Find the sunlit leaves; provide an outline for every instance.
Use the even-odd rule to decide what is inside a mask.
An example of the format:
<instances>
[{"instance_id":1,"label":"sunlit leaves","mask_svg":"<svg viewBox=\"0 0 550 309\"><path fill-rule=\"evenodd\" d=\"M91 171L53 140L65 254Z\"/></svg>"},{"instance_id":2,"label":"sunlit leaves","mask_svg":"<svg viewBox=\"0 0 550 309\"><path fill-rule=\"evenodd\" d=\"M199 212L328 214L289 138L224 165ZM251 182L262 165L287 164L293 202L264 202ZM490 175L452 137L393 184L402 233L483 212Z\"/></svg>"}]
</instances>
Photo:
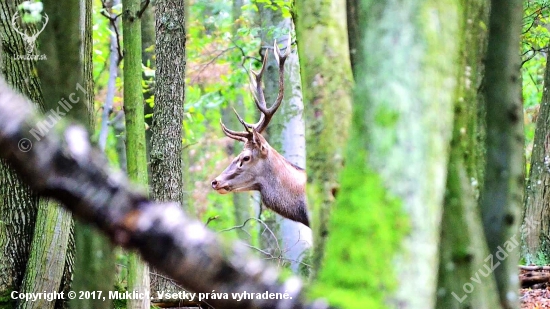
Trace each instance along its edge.
<instances>
[{"instance_id":1,"label":"sunlit leaves","mask_svg":"<svg viewBox=\"0 0 550 309\"><path fill-rule=\"evenodd\" d=\"M526 153L527 161L529 163L534 136L535 126L535 121L538 114L538 106L542 98L543 88L544 70L546 66L546 56L543 52L547 51L550 41L550 34L547 28L548 23L550 20L550 0L531 0L525 2L524 6L523 29L522 34L521 53L523 62L522 67L523 95L525 122Z\"/></svg>"}]
</instances>

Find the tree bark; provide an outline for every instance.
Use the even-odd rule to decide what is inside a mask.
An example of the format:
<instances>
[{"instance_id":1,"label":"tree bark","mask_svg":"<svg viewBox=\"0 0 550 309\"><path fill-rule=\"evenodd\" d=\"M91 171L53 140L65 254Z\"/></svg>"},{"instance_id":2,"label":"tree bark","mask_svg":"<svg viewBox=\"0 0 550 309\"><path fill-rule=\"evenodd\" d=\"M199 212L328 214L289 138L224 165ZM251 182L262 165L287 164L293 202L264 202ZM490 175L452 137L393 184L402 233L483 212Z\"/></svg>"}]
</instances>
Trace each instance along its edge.
<instances>
[{"instance_id":1,"label":"tree bark","mask_svg":"<svg viewBox=\"0 0 550 309\"><path fill-rule=\"evenodd\" d=\"M460 18L460 54L458 62L459 71L457 77L458 87L454 100L454 125L447 179L447 190L443 212L441 235L437 301L436 308L499 308L499 302L494 275L480 277L479 270L485 272L483 266L488 253L485 238L479 236L484 232L478 205L480 185L483 181L483 171L479 168L484 163L483 152L478 149L484 149L484 140L479 139L484 135L484 126L479 124L482 120L479 114L480 107L485 104L483 96L479 91L483 75L483 61L486 51L487 31L479 25L488 22L488 6L485 1L471 0L465 1ZM471 292L468 285L474 283L471 278L479 278L484 281L476 286ZM472 293L465 293L465 288Z\"/></svg>"},{"instance_id":2,"label":"tree bark","mask_svg":"<svg viewBox=\"0 0 550 309\"><path fill-rule=\"evenodd\" d=\"M169 201L183 203L185 202L183 180L182 148L185 84L185 44L186 40L185 19L185 8L179 0L164 0L156 2L156 74L155 101L153 117L151 144L152 199L165 202ZM152 291L177 291L181 290L170 281L158 276L154 276L151 287Z\"/></svg>"},{"instance_id":3,"label":"tree bark","mask_svg":"<svg viewBox=\"0 0 550 309\"><path fill-rule=\"evenodd\" d=\"M485 233L490 253L495 256L501 247L505 247L516 238L519 226L524 177L524 162L523 113L521 97L520 58L518 51L520 40L522 17L522 1L518 0L504 2L493 0L491 6L488 46L487 50L485 95L487 110L487 139L486 143L487 155L484 189L481 196L481 209ZM519 245L512 248L506 247L509 255L495 271L495 275L502 308L517 308L519 304L518 295L518 279Z\"/></svg>"},{"instance_id":4,"label":"tree bark","mask_svg":"<svg viewBox=\"0 0 550 309\"><path fill-rule=\"evenodd\" d=\"M126 126L126 144L127 169L130 180L147 188L148 180L145 139L144 104L141 84L142 80L141 35L141 18L140 14L141 6L139 0L122 0L123 8L122 18L123 28L124 62L123 76L124 80L124 106ZM128 291L150 295L150 286L149 267L143 263L139 256L134 253L130 253L128 259ZM134 299L128 299L127 308L150 308L150 297Z\"/></svg>"},{"instance_id":5,"label":"tree bark","mask_svg":"<svg viewBox=\"0 0 550 309\"><path fill-rule=\"evenodd\" d=\"M332 204L339 187L337 178L343 164L343 156L351 120L352 86L352 76L349 55L346 20L345 0L319 1L320 0L296 1L296 14L295 18L298 50L300 61L305 111L308 183L308 205L312 215L312 229L315 240L313 254L313 278L319 269L324 255L325 243L330 234L328 227Z\"/></svg>"},{"instance_id":6,"label":"tree bark","mask_svg":"<svg viewBox=\"0 0 550 309\"><path fill-rule=\"evenodd\" d=\"M522 231L526 232L523 235L522 257L524 257L527 264L546 264L550 258L550 211L548 204L550 197L547 189L550 184L550 92L550 67L548 59L544 79L544 90L537 120L530 167L529 176L525 190L525 200L524 198L525 210Z\"/></svg>"},{"instance_id":7,"label":"tree bark","mask_svg":"<svg viewBox=\"0 0 550 309\"><path fill-rule=\"evenodd\" d=\"M30 253L39 202L38 197L16 176L15 172L8 166L4 160L0 160L0 294L0 307L6 307L11 308L15 307L15 301L11 299L10 294L14 290L19 291L25 274L27 261ZM26 54L25 45L20 34L16 32L10 22L16 11L16 2L0 0L0 75L15 89L31 99L41 111L44 107L38 77L31 72L36 72L35 61L29 61L15 60L18 56Z\"/></svg>"},{"instance_id":8,"label":"tree bark","mask_svg":"<svg viewBox=\"0 0 550 309\"><path fill-rule=\"evenodd\" d=\"M93 99L91 16L91 0L64 3L62 8L58 8L59 4L51 1L44 1L45 8L50 18L50 23L39 37L41 50L49 59L38 63L38 71L44 91L44 98L51 116L56 111L66 112L64 116L85 124L90 132L93 127L92 107ZM92 233L88 227L77 226L73 229L71 216L57 214L59 208L49 206L44 213L55 212L47 217L57 218L56 228L51 230L61 234L57 240L39 239L42 235L36 234L39 243L49 244L50 248L37 247L37 257L41 256L43 250L54 252L65 259L65 264L44 264L42 260L35 261L37 268L42 268L54 279L57 271L49 266L56 265L63 271L64 284L60 289L67 293L75 269L73 290L89 289L106 291L112 287L114 263L108 259L111 249L106 241L100 242L102 236ZM92 300L73 300L70 305L76 308L99 308L110 305L110 301L100 302ZM52 289L56 285L46 280L37 280L36 292ZM93 251L86 246L94 242ZM37 224L42 224L39 216ZM34 269L29 260L29 268ZM107 280L110 274L112 280ZM75 259L75 245L77 246ZM99 247L98 242L104 245Z\"/></svg>"},{"instance_id":9,"label":"tree bark","mask_svg":"<svg viewBox=\"0 0 550 309\"><path fill-rule=\"evenodd\" d=\"M352 133L346 156L346 166L341 176L342 186L331 220L330 235L326 245L327 251L315 295L326 295L333 304L353 308L433 308L435 304L440 224L452 127L452 113L458 67L456 63L459 53L457 38L459 33L459 1L409 1L360 1L360 27L363 31L358 52Z\"/></svg>"}]
</instances>

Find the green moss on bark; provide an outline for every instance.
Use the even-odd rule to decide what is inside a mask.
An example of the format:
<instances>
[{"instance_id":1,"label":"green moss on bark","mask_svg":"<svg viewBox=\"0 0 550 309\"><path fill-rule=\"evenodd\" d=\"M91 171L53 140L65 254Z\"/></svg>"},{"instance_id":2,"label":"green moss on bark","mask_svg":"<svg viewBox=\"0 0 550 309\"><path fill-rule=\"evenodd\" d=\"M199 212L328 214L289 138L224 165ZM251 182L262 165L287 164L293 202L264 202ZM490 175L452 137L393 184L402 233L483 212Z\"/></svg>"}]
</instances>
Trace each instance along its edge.
<instances>
[{"instance_id":1,"label":"green moss on bark","mask_svg":"<svg viewBox=\"0 0 550 309\"><path fill-rule=\"evenodd\" d=\"M393 268L391 257L395 256L399 249L401 241L409 228L409 222L402 210L402 202L387 192L380 178L377 174L366 167L366 153L358 149L352 149L353 154L346 157L351 160L342 173L341 192L338 197L332 216L330 224L332 232L326 247L326 257L321 271L319 275L319 282L311 291L312 296L319 297L327 297L330 303L345 308L385 308L385 300L388 292L392 291L396 286L395 276L391 274Z\"/></svg>"}]
</instances>

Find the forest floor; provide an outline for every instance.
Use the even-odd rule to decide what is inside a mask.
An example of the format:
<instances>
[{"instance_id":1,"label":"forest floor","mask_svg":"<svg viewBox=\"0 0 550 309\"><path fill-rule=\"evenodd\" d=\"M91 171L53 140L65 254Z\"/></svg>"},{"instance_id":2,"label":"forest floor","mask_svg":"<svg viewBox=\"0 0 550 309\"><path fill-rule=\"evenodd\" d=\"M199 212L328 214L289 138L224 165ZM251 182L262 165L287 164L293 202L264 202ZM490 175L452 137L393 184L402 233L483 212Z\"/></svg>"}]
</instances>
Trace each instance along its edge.
<instances>
[{"instance_id":1,"label":"forest floor","mask_svg":"<svg viewBox=\"0 0 550 309\"><path fill-rule=\"evenodd\" d=\"M537 288L533 289L531 288L526 288L524 289L520 289L521 309L543 309L550 308L550 288L544 288L543 289Z\"/></svg>"},{"instance_id":2,"label":"forest floor","mask_svg":"<svg viewBox=\"0 0 550 309\"><path fill-rule=\"evenodd\" d=\"M520 266L520 283L522 288L520 289L521 309L550 309L550 266Z\"/></svg>"}]
</instances>

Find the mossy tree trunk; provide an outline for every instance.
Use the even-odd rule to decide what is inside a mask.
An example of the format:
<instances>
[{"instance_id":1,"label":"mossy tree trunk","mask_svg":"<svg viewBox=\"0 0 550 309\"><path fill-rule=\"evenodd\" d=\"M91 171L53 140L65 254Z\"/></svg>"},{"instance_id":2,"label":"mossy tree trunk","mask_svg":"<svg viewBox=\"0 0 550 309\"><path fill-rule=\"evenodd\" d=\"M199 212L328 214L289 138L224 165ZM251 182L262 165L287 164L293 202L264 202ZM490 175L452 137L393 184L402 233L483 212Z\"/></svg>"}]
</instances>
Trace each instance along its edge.
<instances>
[{"instance_id":1,"label":"mossy tree trunk","mask_svg":"<svg viewBox=\"0 0 550 309\"><path fill-rule=\"evenodd\" d=\"M44 1L45 9L50 17L50 23L40 37L41 50L48 57L47 61L39 62L39 73L44 91L44 97L48 108L63 111L60 100L73 103L72 109L68 111L66 116L84 124L91 131L93 127L93 94L92 61L91 8L92 2L88 0L82 0L72 3L63 3L61 7L53 1ZM52 250L60 252L67 250L67 261L65 265L65 278L70 279L75 269L73 290L77 291L94 290L101 290L105 292L112 289L114 278L114 264L111 253L111 247L107 239L94 231L88 226L76 223L74 238L61 238ZM75 300L70 302L72 308L110 308L110 301L84 300ZM60 230L68 233L74 229L65 226L61 225L52 230ZM48 212L59 211L59 207L48 206ZM46 271L51 271L50 265L46 264L39 267L48 267ZM76 258L72 253L76 244ZM60 216L54 216L50 213L50 217L55 218ZM69 286L65 285L63 289L67 290Z\"/></svg>"},{"instance_id":2,"label":"mossy tree trunk","mask_svg":"<svg viewBox=\"0 0 550 309\"><path fill-rule=\"evenodd\" d=\"M20 290L31 248L39 201L38 197L25 185L21 182L12 169L5 165L3 160L0 160L0 292L0 307L14 308L15 304L9 295L11 291ZM45 110L38 77L36 73L35 61L24 61L14 59L20 55L26 55L25 44L20 34L15 31L10 22L12 16L16 13L17 4L12 1L1 0L0 5L0 73L12 87L32 100L40 110Z\"/></svg>"},{"instance_id":3,"label":"mossy tree trunk","mask_svg":"<svg viewBox=\"0 0 550 309\"><path fill-rule=\"evenodd\" d=\"M124 106L126 126L126 151L128 176L133 182L142 186L145 191L148 185L144 113L144 103L141 83L142 79L141 28L141 17L139 13L141 9L141 4L139 0L122 0L123 10L122 14L124 55L124 68L123 72L124 86ZM128 260L128 291L135 291L144 295L150 295L149 267L143 263L140 257L134 253L130 253ZM147 308L151 305L148 297L141 299L129 299L127 304L128 308Z\"/></svg>"},{"instance_id":4,"label":"mossy tree trunk","mask_svg":"<svg viewBox=\"0 0 550 309\"><path fill-rule=\"evenodd\" d=\"M505 2L493 0L491 6L486 64L485 85L487 135L486 140L487 160L484 187L481 197L481 209L485 233L490 253L498 258L498 252L504 247L508 256L499 262L503 264L494 270L502 308L515 308L519 307L518 292L518 278L519 247L517 243L520 238L518 231L522 201L524 177L524 147L520 68L521 60L517 48L520 42L522 15L522 1L516 0Z\"/></svg>"},{"instance_id":5,"label":"mossy tree trunk","mask_svg":"<svg viewBox=\"0 0 550 309\"><path fill-rule=\"evenodd\" d=\"M349 308L384 308L388 306L404 308L433 308L435 304L438 258L439 232L452 127L452 114L457 72L460 3L456 0L434 1L363 1L359 3L358 19L361 31L356 57L356 82L351 139L348 144L345 167L341 177L342 185L332 217L326 255L315 292L329 297L331 303Z\"/></svg>"},{"instance_id":6,"label":"mossy tree trunk","mask_svg":"<svg viewBox=\"0 0 550 309\"><path fill-rule=\"evenodd\" d=\"M487 40L487 30L480 25L488 23L488 5L485 1L468 0L463 2L463 8L460 18L460 57L458 61L459 69L457 73L458 86L454 100L455 112L451 154L448 167L447 188L443 213L441 234L437 308L497 308L499 304L495 281L493 275L480 277L484 283L475 285L474 289L470 291L471 278L479 277L478 270L482 269L488 254L485 238L479 236L484 232L478 205L479 189L483 179L483 170L479 168L484 164L484 153L478 149L484 149L484 127L481 123L485 123L480 112L484 103L484 97L479 91L484 69L482 62L485 56Z\"/></svg>"},{"instance_id":7,"label":"mossy tree trunk","mask_svg":"<svg viewBox=\"0 0 550 309\"><path fill-rule=\"evenodd\" d=\"M314 236L313 275L319 270L324 251L326 239L329 235L328 222L335 196L339 187L337 179L343 164L344 150L347 140L351 116L352 90L352 76L349 55L347 33L345 0L322 1L318 0L297 0L295 18L296 25L297 43L300 61L306 126L306 146L307 150L306 169L308 173L308 206L312 216L312 228Z\"/></svg>"}]
</instances>

